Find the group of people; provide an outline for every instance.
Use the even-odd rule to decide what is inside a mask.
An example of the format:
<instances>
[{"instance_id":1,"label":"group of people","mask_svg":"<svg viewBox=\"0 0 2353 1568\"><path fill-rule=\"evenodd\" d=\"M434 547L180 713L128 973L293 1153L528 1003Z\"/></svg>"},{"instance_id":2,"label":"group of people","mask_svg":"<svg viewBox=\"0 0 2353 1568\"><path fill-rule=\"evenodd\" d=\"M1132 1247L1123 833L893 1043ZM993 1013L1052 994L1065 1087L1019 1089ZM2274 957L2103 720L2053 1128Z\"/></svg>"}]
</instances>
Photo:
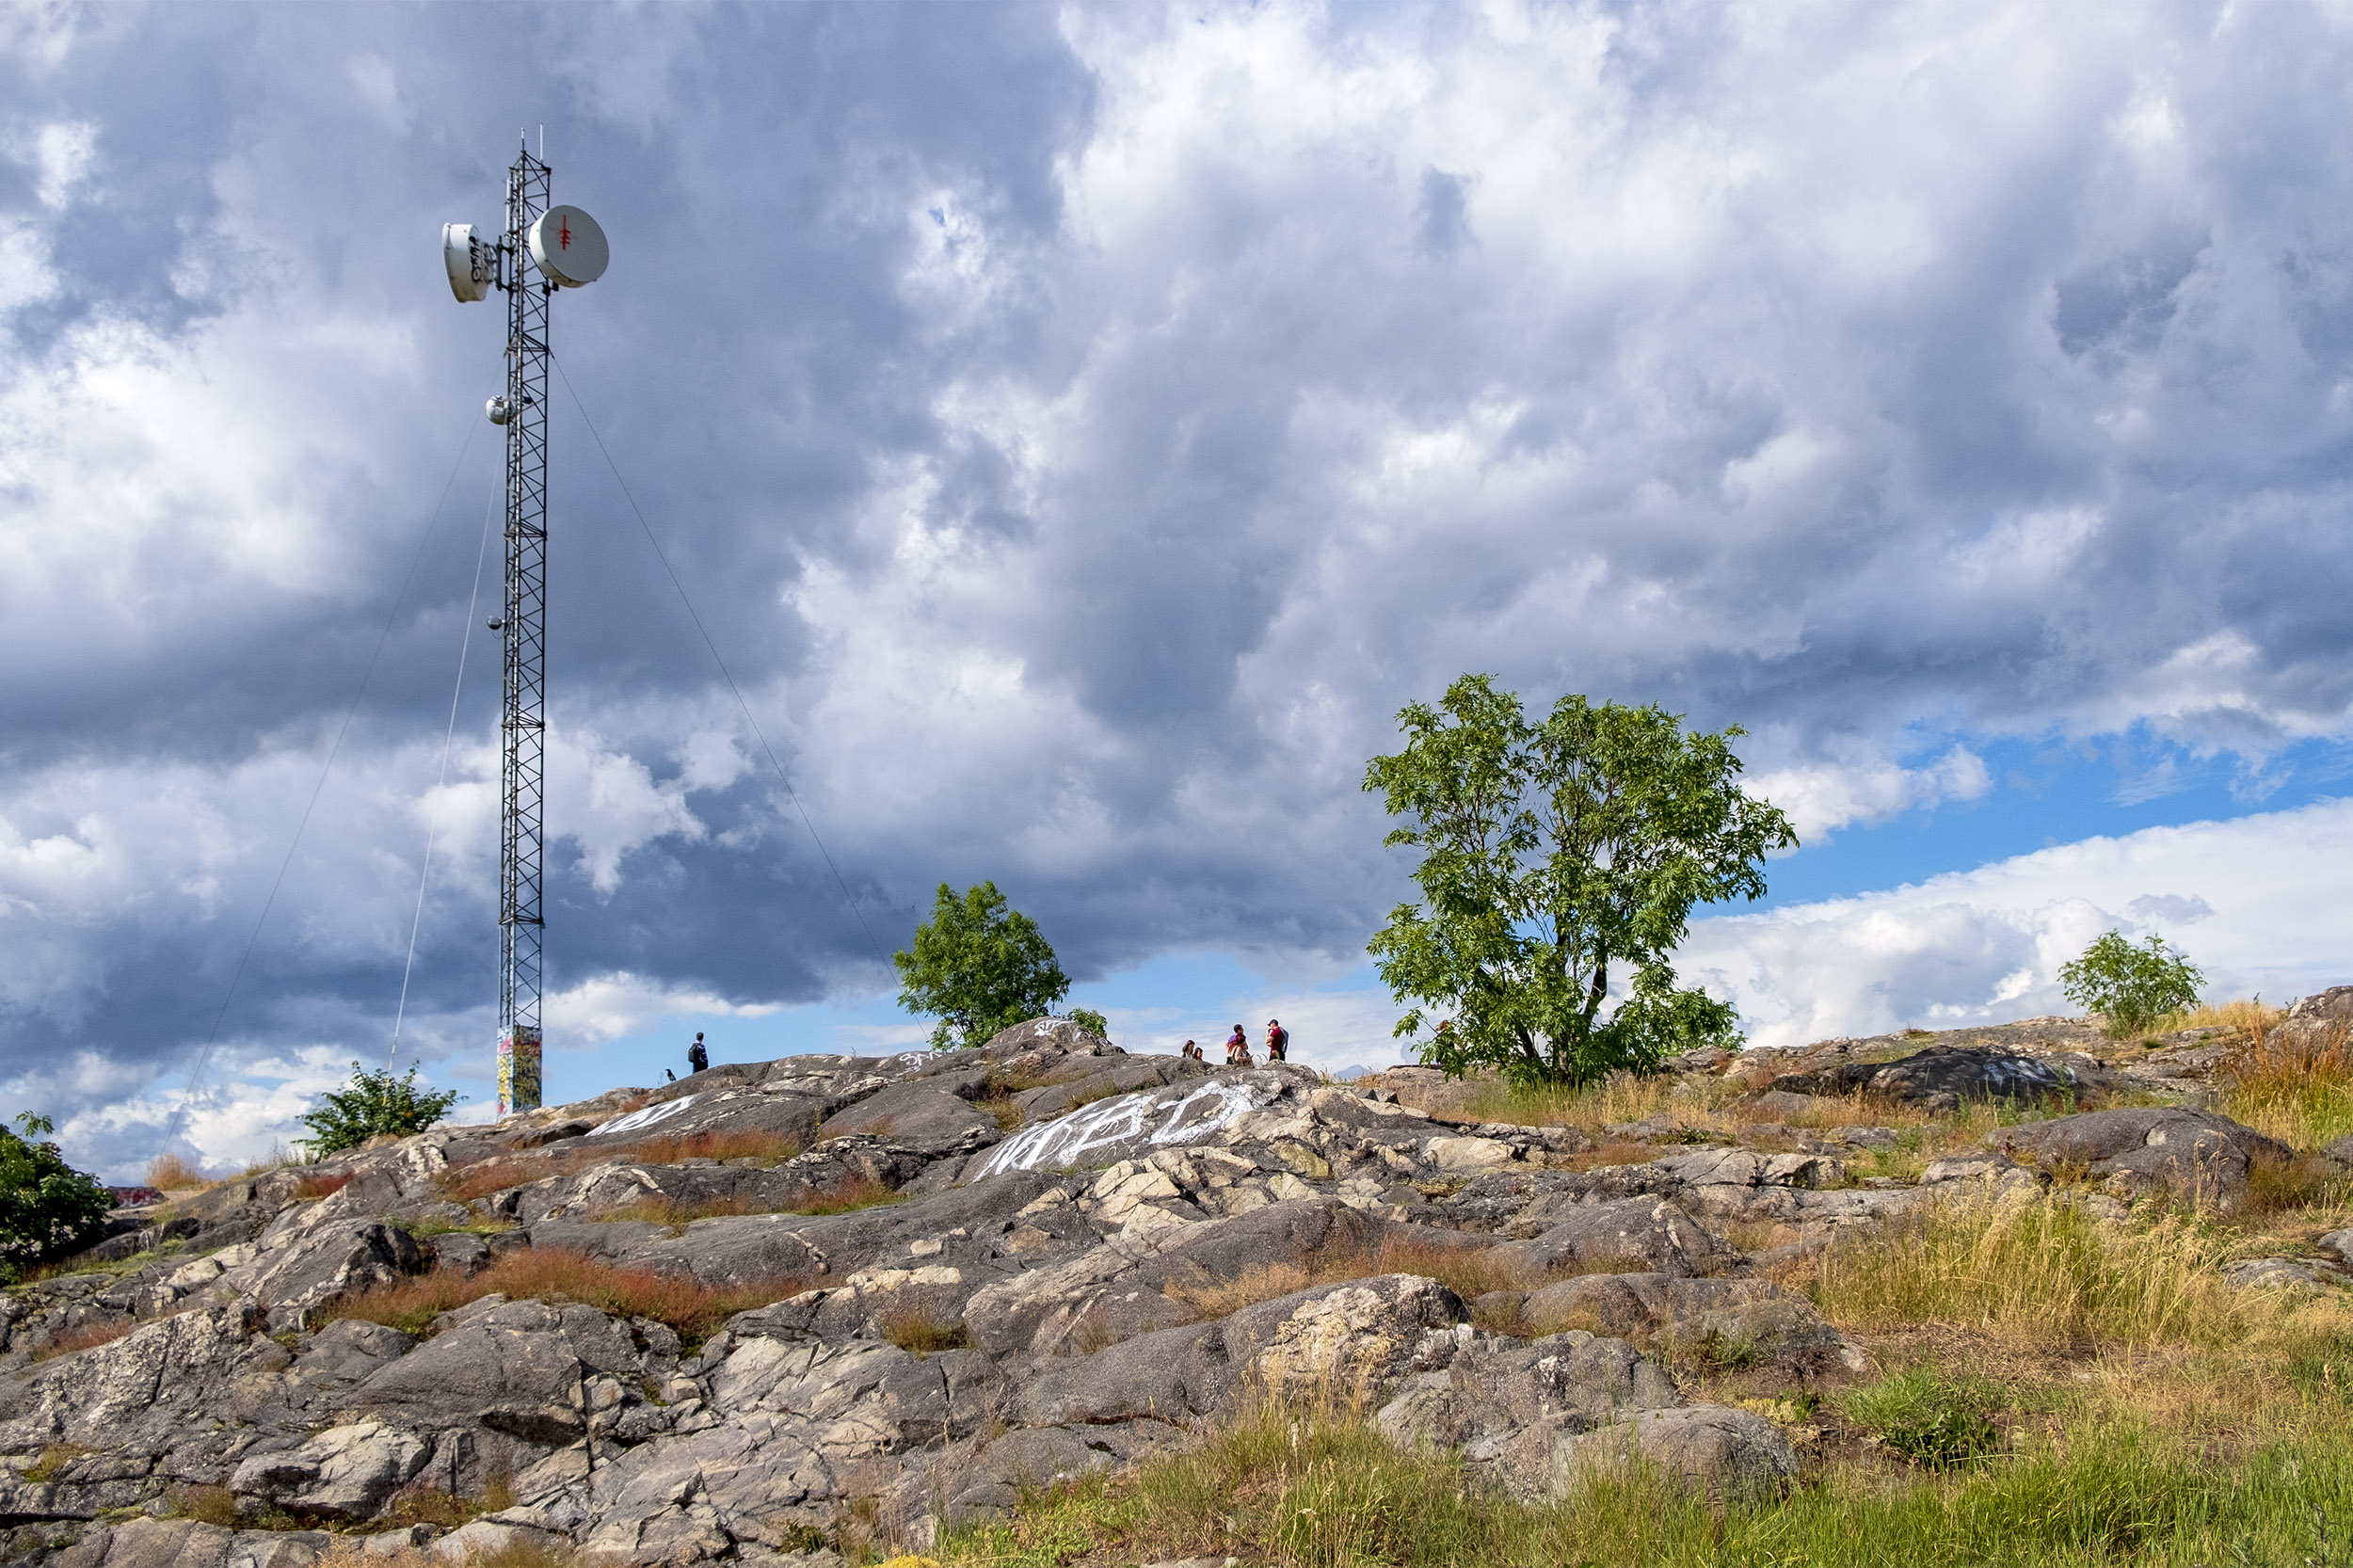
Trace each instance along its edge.
<instances>
[{"instance_id":1,"label":"group of people","mask_svg":"<svg viewBox=\"0 0 2353 1568\"><path fill-rule=\"evenodd\" d=\"M1227 1066L1250 1066L1255 1064L1249 1041L1242 1025L1236 1023L1225 1043ZM1269 1018L1263 1040L1267 1062L1273 1063L1287 1061L1289 1035L1277 1019ZM1187 1039L1180 1053L1193 1060L1206 1061L1206 1053L1193 1039Z\"/></svg>"}]
</instances>

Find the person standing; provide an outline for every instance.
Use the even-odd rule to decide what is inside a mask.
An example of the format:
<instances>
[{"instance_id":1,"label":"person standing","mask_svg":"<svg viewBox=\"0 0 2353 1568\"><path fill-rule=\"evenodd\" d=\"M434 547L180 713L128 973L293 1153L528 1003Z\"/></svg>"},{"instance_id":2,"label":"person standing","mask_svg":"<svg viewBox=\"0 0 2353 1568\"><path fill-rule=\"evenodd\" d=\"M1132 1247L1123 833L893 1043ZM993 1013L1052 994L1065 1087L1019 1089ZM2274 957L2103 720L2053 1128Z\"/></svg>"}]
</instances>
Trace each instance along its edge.
<instances>
[{"instance_id":1,"label":"person standing","mask_svg":"<svg viewBox=\"0 0 2353 1568\"><path fill-rule=\"evenodd\" d=\"M1225 1043L1228 1065L1249 1066L1253 1064L1246 1034L1241 1025L1235 1023Z\"/></svg>"},{"instance_id":2,"label":"person standing","mask_svg":"<svg viewBox=\"0 0 2353 1568\"><path fill-rule=\"evenodd\" d=\"M709 1065L709 1060L702 1032L697 1032L687 1054L691 1073L698 1073L707 1069Z\"/></svg>"},{"instance_id":3,"label":"person standing","mask_svg":"<svg viewBox=\"0 0 2353 1568\"><path fill-rule=\"evenodd\" d=\"M1289 1039L1288 1031L1282 1028L1277 1020L1270 1017L1265 1033L1266 1059L1271 1063L1287 1061L1287 1055Z\"/></svg>"}]
</instances>

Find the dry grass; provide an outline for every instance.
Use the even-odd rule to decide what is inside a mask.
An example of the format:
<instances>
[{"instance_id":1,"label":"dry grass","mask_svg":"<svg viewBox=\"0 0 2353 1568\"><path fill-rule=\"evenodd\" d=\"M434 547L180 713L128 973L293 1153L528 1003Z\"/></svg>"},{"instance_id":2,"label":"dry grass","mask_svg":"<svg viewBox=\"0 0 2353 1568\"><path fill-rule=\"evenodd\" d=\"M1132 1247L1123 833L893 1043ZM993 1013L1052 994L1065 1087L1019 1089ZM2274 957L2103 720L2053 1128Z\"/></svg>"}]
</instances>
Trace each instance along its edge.
<instances>
[{"instance_id":1,"label":"dry grass","mask_svg":"<svg viewBox=\"0 0 2353 1568\"><path fill-rule=\"evenodd\" d=\"M226 1485L172 1485L166 1490L167 1516L189 1519L222 1528L235 1528L239 1521L235 1496Z\"/></svg>"},{"instance_id":2,"label":"dry grass","mask_svg":"<svg viewBox=\"0 0 2353 1568\"><path fill-rule=\"evenodd\" d=\"M911 1309L884 1316L879 1322L883 1336L889 1343L921 1356L969 1346L969 1337L961 1322L942 1320L920 1309Z\"/></svg>"},{"instance_id":3,"label":"dry grass","mask_svg":"<svg viewBox=\"0 0 2353 1568\"><path fill-rule=\"evenodd\" d=\"M21 1473L24 1480L37 1484L44 1484L56 1480L76 1459L93 1450L85 1446L72 1443L56 1443L43 1448L37 1459Z\"/></svg>"},{"instance_id":4,"label":"dry grass","mask_svg":"<svg viewBox=\"0 0 2353 1568\"><path fill-rule=\"evenodd\" d=\"M156 1157L149 1162L144 1175L145 1184L166 1193L200 1192L208 1190L216 1183L175 1154L167 1153Z\"/></svg>"},{"instance_id":5,"label":"dry grass","mask_svg":"<svg viewBox=\"0 0 2353 1568\"><path fill-rule=\"evenodd\" d=\"M2310 1043L2283 1037L2266 1023L2258 1022L2249 1029L2247 1042L2216 1069L2224 1112L2297 1150L2312 1150L2353 1130L2353 1044L2343 1026Z\"/></svg>"},{"instance_id":6,"label":"dry grass","mask_svg":"<svg viewBox=\"0 0 2353 1568\"><path fill-rule=\"evenodd\" d=\"M294 1194L294 1202L302 1203L321 1200L340 1191L349 1183L352 1177L348 1172L329 1175L306 1175L299 1179Z\"/></svg>"},{"instance_id":7,"label":"dry grass","mask_svg":"<svg viewBox=\"0 0 2353 1568\"><path fill-rule=\"evenodd\" d=\"M773 1165L793 1158L802 1152L799 1141L782 1133L752 1129L656 1137L622 1144L584 1147L577 1141L558 1147L470 1164L438 1178L442 1194L454 1202L467 1203L553 1176L568 1176L594 1165L610 1163L669 1164L694 1159L720 1160L753 1160Z\"/></svg>"},{"instance_id":8,"label":"dry grass","mask_svg":"<svg viewBox=\"0 0 2353 1568\"><path fill-rule=\"evenodd\" d=\"M382 1323L414 1335L426 1334L437 1317L490 1294L584 1304L617 1317L647 1317L666 1323L689 1340L699 1340L733 1314L787 1298L805 1288L800 1279L789 1277L715 1288L690 1277L613 1265L579 1253L554 1249L534 1249L506 1254L472 1277L449 1269L372 1288L322 1310L318 1322L353 1318Z\"/></svg>"},{"instance_id":9,"label":"dry grass","mask_svg":"<svg viewBox=\"0 0 2353 1568\"><path fill-rule=\"evenodd\" d=\"M127 1336L136 1325L131 1320L120 1319L102 1322L88 1323L67 1331L34 1352L31 1359L37 1362L80 1352L111 1343Z\"/></svg>"},{"instance_id":10,"label":"dry grass","mask_svg":"<svg viewBox=\"0 0 2353 1568\"><path fill-rule=\"evenodd\" d=\"M2216 1269L2233 1251L2230 1239L2190 1216L2173 1214L2136 1226L2104 1225L2061 1194L2004 1198L1979 1192L1951 1197L1934 1208L1873 1233L1844 1237L1816 1261L1811 1293L1827 1319L1841 1327L1864 1330L1924 1324L1974 1328L2021 1342L2219 1343L2242 1338L2265 1320L2277 1303L2224 1285Z\"/></svg>"},{"instance_id":11,"label":"dry grass","mask_svg":"<svg viewBox=\"0 0 2353 1568\"><path fill-rule=\"evenodd\" d=\"M2238 1033L2250 1033L2270 1028L2286 1016L2286 1010L2267 1005L2255 999L2242 999L2219 1004L2205 1004L2188 1012L2173 1015L2163 1020L2150 1032L2166 1033L2200 1030L2221 1030Z\"/></svg>"},{"instance_id":12,"label":"dry grass","mask_svg":"<svg viewBox=\"0 0 2353 1568\"><path fill-rule=\"evenodd\" d=\"M816 1199L802 1204L794 1212L808 1215L828 1215L904 1202L904 1194L871 1177L854 1176Z\"/></svg>"}]
</instances>

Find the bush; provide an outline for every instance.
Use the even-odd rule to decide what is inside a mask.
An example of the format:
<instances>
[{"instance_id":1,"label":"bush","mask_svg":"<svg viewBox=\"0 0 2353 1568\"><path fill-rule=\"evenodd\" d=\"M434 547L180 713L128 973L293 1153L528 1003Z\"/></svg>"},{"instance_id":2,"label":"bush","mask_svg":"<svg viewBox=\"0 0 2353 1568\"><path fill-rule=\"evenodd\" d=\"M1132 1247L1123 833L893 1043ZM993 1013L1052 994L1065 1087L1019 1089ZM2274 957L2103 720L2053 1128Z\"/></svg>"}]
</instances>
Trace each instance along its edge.
<instances>
[{"instance_id":1,"label":"bush","mask_svg":"<svg viewBox=\"0 0 2353 1568\"><path fill-rule=\"evenodd\" d=\"M48 1118L28 1112L16 1118L22 1136L0 1126L0 1280L11 1281L24 1271L79 1251L102 1237L113 1202L112 1194L91 1176L71 1168L54 1143L31 1141L55 1129Z\"/></svg>"},{"instance_id":2,"label":"bush","mask_svg":"<svg viewBox=\"0 0 2353 1568\"><path fill-rule=\"evenodd\" d=\"M438 1123L462 1096L456 1091L439 1091L415 1085L416 1064L396 1080L389 1069L368 1070L354 1061L352 1080L344 1089L325 1094L320 1106L301 1118L315 1135L302 1142L314 1158L323 1158L359 1147L376 1136L391 1134L403 1137L422 1132Z\"/></svg>"},{"instance_id":3,"label":"bush","mask_svg":"<svg viewBox=\"0 0 2353 1568\"><path fill-rule=\"evenodd\" d=\"M1999 1391L1983 1380L1921 1366L1843 1394L1837 1401L1848 1417L1909 1462L1929 1469L1953 1467L1992 1454L1999 1450L2002 1435L1989 1414L2000 1404Z\"/></svg>"},{"instance_id":4,"label":"bush","mask_svg":"<svg viewBox=\"0 0 2353 1568\"><path fill-rule=\"evenodd\" d=\"M2065 995L2078 1005L2104 1016L2110 1036L2121 1039L2168 1016L2196 1006L2203 973L2153 932L2143 947L2137 948L2113 929L2093 942L2080 957L2061 966L2059 976Z\"/></svg>"}]
</instances>

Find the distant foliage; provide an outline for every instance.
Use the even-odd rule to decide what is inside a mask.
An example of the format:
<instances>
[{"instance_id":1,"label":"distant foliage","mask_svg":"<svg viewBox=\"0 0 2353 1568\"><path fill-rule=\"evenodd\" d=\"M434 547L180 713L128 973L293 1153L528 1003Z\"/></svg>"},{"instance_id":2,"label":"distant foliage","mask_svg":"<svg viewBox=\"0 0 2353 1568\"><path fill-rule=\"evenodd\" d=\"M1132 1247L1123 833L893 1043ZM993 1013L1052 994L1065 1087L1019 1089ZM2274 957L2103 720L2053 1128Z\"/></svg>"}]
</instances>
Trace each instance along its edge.
<instances>
[{"instance_id":1,"label":"distant foliage","mask_svg":"<svg viewBox=\"0 0 2353 1568\"><path fill-rule=\"evenodd\" d=\"M982 1045L1001 1029L1049 1014L1069 989L1069 982L1034 921L1012 908L992 882L984 881L959 895L945 882L938 886L933 918L916 930L911 949L892 955L904 986L898 1000L908 1011L939 1018L929 1042L936 1049Z\"/></svg>"},{"instance_id":2,"label":"distant foliage","mask_svg":"<svg viewBox=\"0 0 2353 1568\"><path fill-rule=\"evenodd\" d=\"M1070 1019L1097 1035L1108 1039L1108 1022L1104 1015L1095 1010L1081 1007L1070 1009L1066 1015Z\"/></svg>"},{"instance_id":3,"label":"distant foliage","mask_svg":"<svg viewBox=\"0 0 2353 1568\"><path fill-rule=\"evenodd\" d=\"M2110 1036L2123 1038L2171 1014L2197 1006L2203 979L2201 971L2154 932L2137 948L2113 929L2093 942L2080 957L2061 966L2058 973L2065 995L2078 1005L2104 1016Z\"/></svg>"},{"instance_id":4,"label":"distant foliage","mask_svg":"<svg viewBox=\"0 0 2353 1568\"><path fill-rule=\"evenodd\" d=\"M1437 710L1416 702L1399 714L1405 748L1369 761L1364 788L1383 793L1389 814L1405 819L1385 842L1419 851L1420 902L1400 904L1369 947L1398 1000L1416 1003L1398 1024L1399 1036L1420 1036L1433 1010L1443 1016L1419 1048L1423 1060L1454 1074L1490 1066L1516 1082L1587 1084L1619 1068L1650 1071L1670 1051L1736 1041L1734 1010L1698 989L1678 989L1670 961L1695 904L1763 894L1765 854L1797 842L1785 813L1741 791L1730 741L1744 731L1687 732L1675 714L1563 696L1541 722L1530 723L1519 698L1483 675L1466 675L1450 685ZM1615 1007L1608 1006L1613 971L1630 983Z\"/></svg>"},{"instance_id":5,"label":"distant foliage","mask_svg":"<svg viewBox=\"0 0 2353 1568\"><path fill-rule=\"evenodd\" d=\"M13 1280L22 1271L76 1252L103 1236L113 1195L90 1175L71 1168L54 1143L33 1141L55 1130L49 1118L26 1112L16 1118L19 1132L0 1126L0 1281Z\"/></svg>"},{"instance_id":6,"label":"distant foliage","mask_svg":"<svg viewBox=\"0 0 2353 1568\"><path fill-rule=\"evenodd\" d=\"M315 1160L359 1147L381 1133L406 1136L424 1131L438 1123L462 1097L456 1091L441 1091L416 1084L417 1065L396 1080L389 1069L370 1070L354 1061L352 1078L345 1089L326 1093L319 1107L301 1118L314 1135L301 1142Z\"/></svg>"}]
</instances>

